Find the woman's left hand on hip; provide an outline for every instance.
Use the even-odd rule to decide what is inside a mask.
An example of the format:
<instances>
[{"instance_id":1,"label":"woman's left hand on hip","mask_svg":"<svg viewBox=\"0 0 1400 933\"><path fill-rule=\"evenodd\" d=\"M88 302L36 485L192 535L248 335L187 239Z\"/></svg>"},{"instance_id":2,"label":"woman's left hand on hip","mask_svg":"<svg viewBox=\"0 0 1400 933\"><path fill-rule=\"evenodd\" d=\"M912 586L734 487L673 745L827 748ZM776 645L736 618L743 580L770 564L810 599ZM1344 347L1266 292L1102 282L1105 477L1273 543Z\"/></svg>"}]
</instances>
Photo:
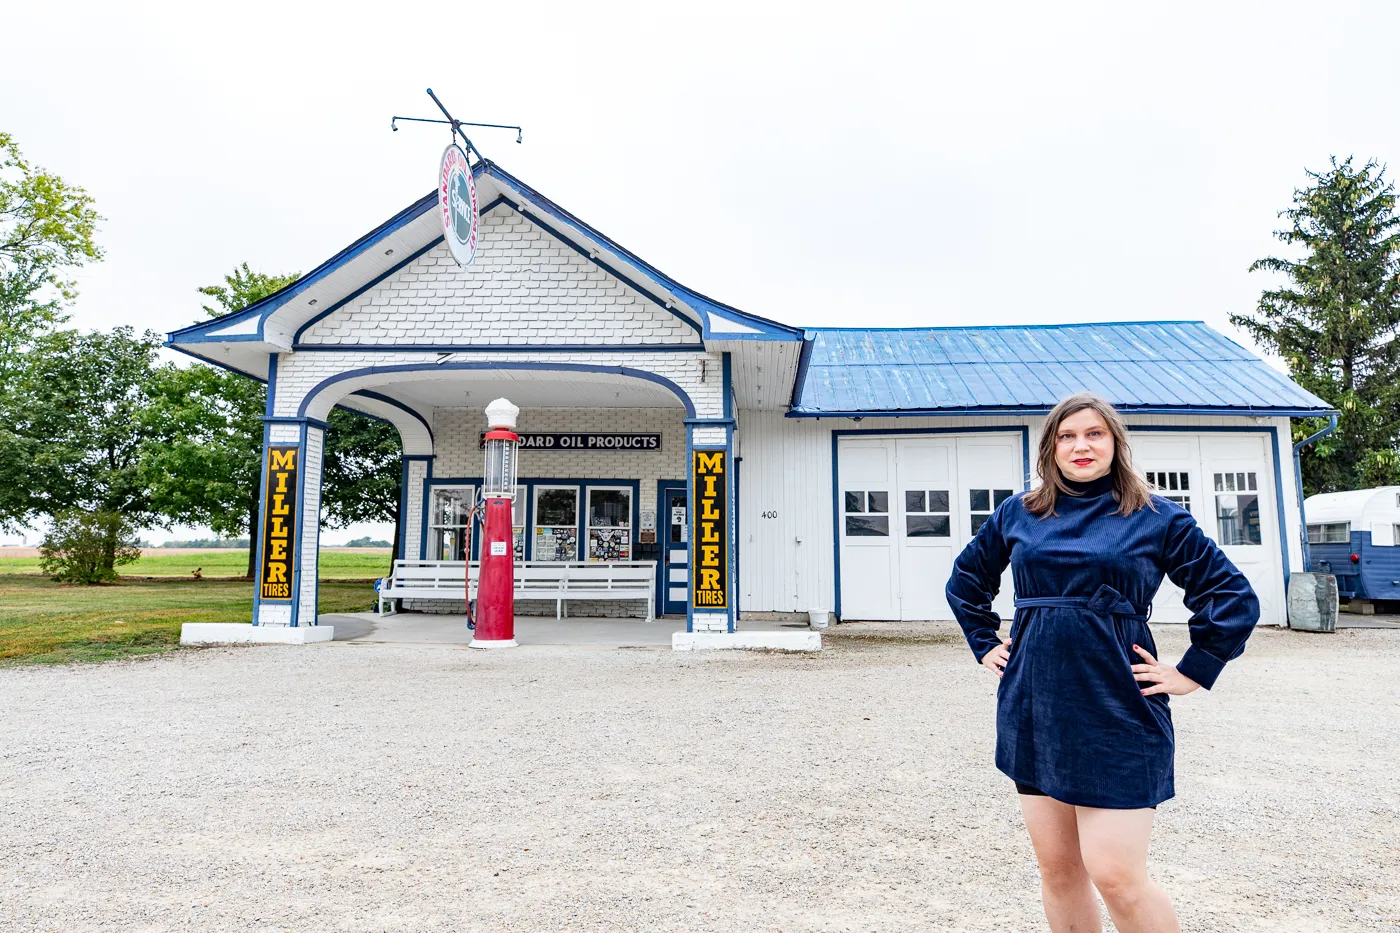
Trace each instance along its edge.
<instances>
[{"instance_id":1,"label":"woman's left hand on hip","mask_svg":"<svg viewBox=\"0 0 1400 933\"><path fill-rule=\"evenodd\" d=\"M1151 653L1136 644L1132 648L1147 662L1131 666L1137 682L1150 684L1140 692L1145 696L1157 694L1185 695L1199 689L1199 684L1180 672L1176 667L1160 663Z\"/></svg>"}]
</instances>

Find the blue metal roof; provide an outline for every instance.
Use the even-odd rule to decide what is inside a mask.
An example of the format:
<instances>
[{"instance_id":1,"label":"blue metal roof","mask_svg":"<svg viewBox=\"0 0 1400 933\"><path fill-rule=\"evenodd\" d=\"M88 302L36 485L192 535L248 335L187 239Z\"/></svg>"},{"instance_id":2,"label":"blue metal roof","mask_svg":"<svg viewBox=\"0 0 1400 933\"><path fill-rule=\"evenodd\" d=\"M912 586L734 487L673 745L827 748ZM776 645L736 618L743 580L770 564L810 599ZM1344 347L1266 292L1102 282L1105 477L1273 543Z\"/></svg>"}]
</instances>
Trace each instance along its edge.
<instances>
[{"instance_id":1,"label":"blue metal roof","mask_svg":"<svg viewBox=\"0 0 1400 933\"><path fill-rule=\"evenodd\" d=\"M1077 391L1095 391L1122 410L1141 413L1232 413L1313 416L1334 411L1327 402L1309 393L1244 348L1198 321L1030 326L966 327L911 329L808 329L790 415L800 417L876 414L1046 412L1060 399Z\"/></svg>"}]
</instances>

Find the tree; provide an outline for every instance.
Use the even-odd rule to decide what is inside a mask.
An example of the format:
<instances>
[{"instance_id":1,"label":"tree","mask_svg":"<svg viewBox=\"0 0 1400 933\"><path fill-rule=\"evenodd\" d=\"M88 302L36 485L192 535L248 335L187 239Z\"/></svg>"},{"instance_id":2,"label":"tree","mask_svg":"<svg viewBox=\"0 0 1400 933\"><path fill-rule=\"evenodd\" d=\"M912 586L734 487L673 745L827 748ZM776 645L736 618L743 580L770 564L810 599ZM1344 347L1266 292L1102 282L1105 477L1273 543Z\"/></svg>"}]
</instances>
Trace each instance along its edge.
<instances>
[{"instance_id":1,"label":"tree","mask_svg":"<svg viewBox=\"0 0 1400 933\"><path fill-rule=\"evenodd\" d=\"M198 363L183 369L173 367L159 374L153 385L154 404L148 416L159 431L147 451L147 478L152 482L154 501L162 513L183 524L206 525L220 535L257 537L261 460L266 391L261 383L239 374ZM214 299L216 304L202 307L211 319L236 312L297 280L298 274L275 275L253 272L245 262L224 278L224 284L200 288L200 293ZM249 548L247 576L254 577L255 548Z\"/></svg>"},{"instance_id":2,"label":"tree","mask_svg":"<svg viewBox=\"0 0 1400 933\"><path fill-rule=\"evenodd\" d=\"M141 546L128 519L115 513L68 510L52 516L52 526L40 546L40 571L53 575L57 581L87 584L114 582L118 577L115 567L135 562L141 555Z\"/></svg>"},{"instance_id":3,"label":"tree","mask_svg":"<svg viewBox=\"0 0 1400 933\"><path fill-rule=\"evenodd\" d=\"M1254 316L1231 314L1230 321L1251 335L1258 344L1282 356L1294 381L1340 410L1338 431L1304 451L1302 460L1305 489L1308 494L1400 483L1400 458L1396 451L1400 430L1400 279L1400 227L1393 184L1385 180L1385 170L1372 160L1356 170L1350 157L1339 164L1335 156L1328 171L1307 173L1312 185L1294 191L1294 206L1280 213L1291 225L1275 234L1279 240L1304 252L1300 259L1269 257L1253 262L1249 271L1266 270L1287 276L1287 286L1263 291ZM1294 438L1299 441L1326 424L1318 418L1295 422Z\"/></svg>"},{"instance_id":4,"label":"tree","mask_svg":"<svg viewBox=\"0 0 1400 933\"><path fill-rule=\"evenodd\" d=\"M169 366L156 373L151 386L152 403L146 414L151 428L142 466L146 480L151 486L154 506L164 515L183 524L208 526L221 537L249 536L257 523L265 390L257 381L200 363L184 368ZM251 577L254 556L250 548L248 572Z\"/></svg>"},{"instance_id":5,"label":"tree","mask_svg":"<svg viewBox=\"0 0 1400 933\"><path fill-rule=\"evenodd\" d=\"M36 338L64 320L63 306L76 295L68 273L85 262L102 258L93 236L99 217L85 191L25 161L11 134L0 132L0 529L13 530L23 525L43 496L42 483L36 466L42 457L43 438L27 438L15 432L22 407L29 404L20 391L20 372L24 364L23 352Z\"/></svg>"},{"instance_id":6,"label":"tree","mask_svg":"<svg viewBox=\"0 0 1400 933\"><path fill-rule=\"evenodd\" d=\"M257 535L262 447L266 389L251 378L197 363L189 368L163 371L153 385L156 402L149 415L166 432L149 452L147 468L162 512L186 524L207 525L222 536ZM322 500L325 524L338 528L359 521L385 521L397 515L400 443L394 426L351 412L334 410L325 442ZM224 284L200 289L201 294L214 298L218 306L204 306L205 313L216 318L242 309L295 281L298 275L269 275L253 271L245 262L224 278ZM255 574L255 548L249 548L248 577Z\"/></svg>"},{"instance_id":7,"label":"tree","mask_svg":"<svg viewBox=\"0 0 1400 933\"><path fill-rule=\"evenodd\" d=\"M24 365L12 374L11 388L23 403L11 407L12 431L27 457L20 471L25 485L14 496L18 520L42 516L53 519L77 510L117 516L116 522L105 522L105 555L116 557L125 530L147 527L160 521L141 471L141 453L146 445L148 393L159 339L154 333L139 334L127 326L108 332L58 331L38 337L24 356ZM114 565L108 559L103 568L110 572Z\"/></svg>"},{"instance_id":8,"label":"tree","mask_svg":"<svg viewBox=\"0 0 1400 933\"><path fill-rule=\"evenodd\" d=\"M67 183L60 177L37 168L24 159L12 135L0 131L0 380L8 378L17 353L38 335L64 321L63 305L75 298L75 286L68 273L86 262L100 259L103 254L93 238L99 217L92 198L81 188Z\"/></svg>"},{"instance_id":9,"label":"tree","mask_svg":"<svg viewBox=\"0 0 1400 933\"><path fill-rule=\"evenodd\" d=\"M397 519L400 498L402 445L397 429L391 424L342 409L331 412L324 456L323 479L323 515L326 526L342 528L356 522L381 522ZM402 532L401 523L396 522L393 549L397 555Z\"/></svg>"}]
</instances>

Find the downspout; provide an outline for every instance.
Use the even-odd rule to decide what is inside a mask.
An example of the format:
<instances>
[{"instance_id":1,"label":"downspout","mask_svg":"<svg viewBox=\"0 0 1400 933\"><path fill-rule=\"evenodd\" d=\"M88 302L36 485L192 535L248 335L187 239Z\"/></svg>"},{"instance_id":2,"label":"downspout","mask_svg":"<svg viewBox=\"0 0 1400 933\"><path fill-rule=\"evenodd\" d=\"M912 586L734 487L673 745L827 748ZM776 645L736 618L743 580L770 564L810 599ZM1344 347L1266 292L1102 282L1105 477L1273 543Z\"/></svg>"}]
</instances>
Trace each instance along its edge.
<instances>
[{"instance_id":1,"label":"downspout","mask_svg":"<svg viewBox=\"0 0 1400 933\"><path fill-rule=\"evenodd\" d=\"M1338 422L1338 414L1334 413L1330 415L1328 426L1294 445L1293 450L1293 457L1301 531L1304 570L1311 573L1310 553L1304 504L1304 493L1301 475L1300 453L1303 448L1332 433L1336 430Z\"/></svg>"}]
</instances>

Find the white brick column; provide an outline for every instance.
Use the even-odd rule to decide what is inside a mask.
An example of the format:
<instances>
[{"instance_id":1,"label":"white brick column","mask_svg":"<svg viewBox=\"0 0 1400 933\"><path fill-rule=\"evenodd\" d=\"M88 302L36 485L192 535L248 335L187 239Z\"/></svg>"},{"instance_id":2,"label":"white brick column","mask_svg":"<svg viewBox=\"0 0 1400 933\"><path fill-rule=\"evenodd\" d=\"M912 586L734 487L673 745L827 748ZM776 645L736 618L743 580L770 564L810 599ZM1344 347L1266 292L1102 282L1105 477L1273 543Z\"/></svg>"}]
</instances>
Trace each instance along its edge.
<instances>
[{"instance_id":1,"label":"white brick column","mask_svg":"<svg viewBox=\"0 0 1400 933\"><path fill-rule=\"evenodd\" d=\"M737 629L737 599L735 546L733 423L725 418L688 420L687 484L689 501L691 561L686 631L698 633L729 633ZM707 576L721 585L724 597L722 605L707 604L702 596Z\"/></svg>"},{"instance_id":2,"label":"white brick column","mask_svg":"<svg viewBox=\"0 0 1400 933\"><path fill-rule=\"evenodd\" d=\"M325 424L314 419L266 418L260 501L260 526L256 531L257 563L253 624L263 626L311 626L317 624L319 521Z\"/></svg>"},{"instance_id":3,"label":"white brick column","mask_svg":"<svg viewBox=\"0 0 1400 933\"><path fill-rule=\"evenodd\" d=\"M434 475L435 456L404 455L402 502L401 554L396 558L411 560L423 559L422 529L428 504L424 499L425 481Z\"/></svg>"}]
</instances>

